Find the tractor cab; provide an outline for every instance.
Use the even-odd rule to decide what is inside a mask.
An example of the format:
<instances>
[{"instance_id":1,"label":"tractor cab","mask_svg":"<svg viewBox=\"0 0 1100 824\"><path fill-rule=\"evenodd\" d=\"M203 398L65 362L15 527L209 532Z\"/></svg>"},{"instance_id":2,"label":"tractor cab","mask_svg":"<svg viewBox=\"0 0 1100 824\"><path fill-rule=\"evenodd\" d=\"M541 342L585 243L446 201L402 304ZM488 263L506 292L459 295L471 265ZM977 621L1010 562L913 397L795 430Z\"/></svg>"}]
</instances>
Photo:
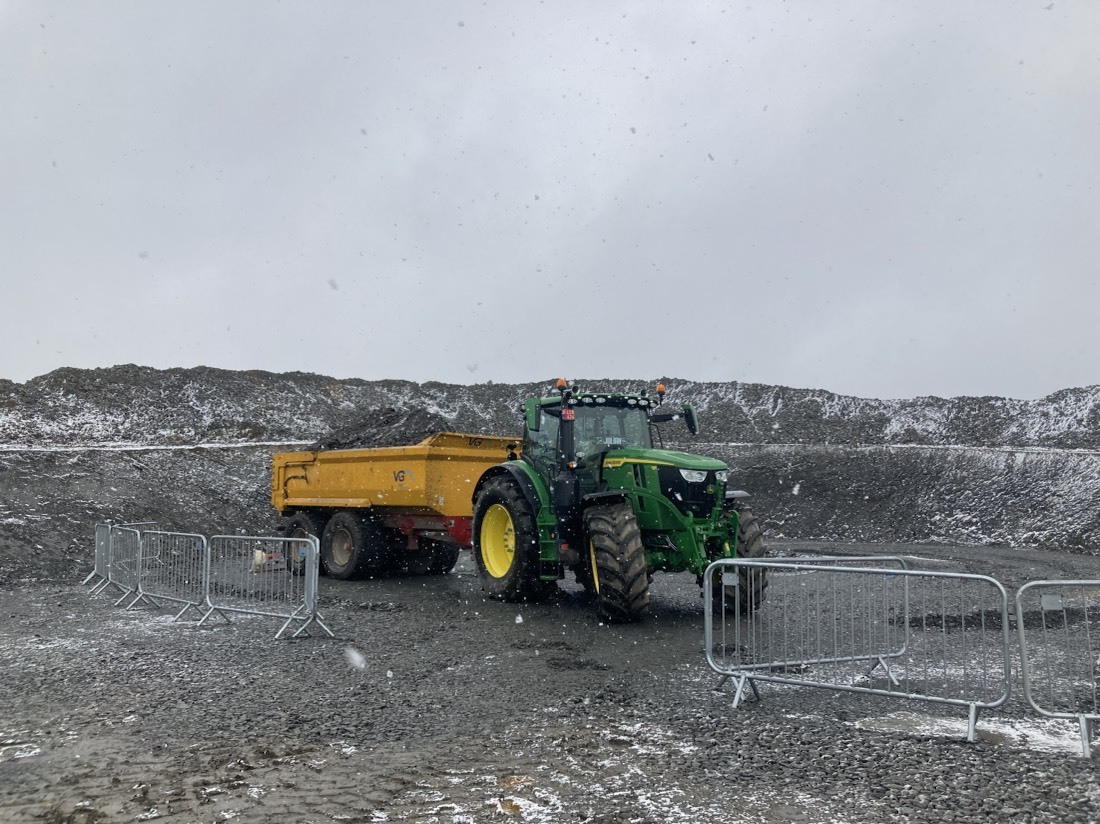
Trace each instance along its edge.
<instances>
[{"instance_id":1,"label":"tractor cab","mask_svg":"<svg viewBox=\"0 0 1100 824\"><path fill-rule=\"evenodd\" d=\"M545 477L553 477L559 469L574 471L582 480L582 487L597 488L603 458L611 451L625 449L649 450L660 447L660 435L656 424L684 418L692 435L698 431L694 407L687 403L681 412L659 412L666 388L658 383L656 396L590 392L582 392L558 380L559 396L527 399L525 406L526 435L523 453Z\"/></svg>"}]
</instances>

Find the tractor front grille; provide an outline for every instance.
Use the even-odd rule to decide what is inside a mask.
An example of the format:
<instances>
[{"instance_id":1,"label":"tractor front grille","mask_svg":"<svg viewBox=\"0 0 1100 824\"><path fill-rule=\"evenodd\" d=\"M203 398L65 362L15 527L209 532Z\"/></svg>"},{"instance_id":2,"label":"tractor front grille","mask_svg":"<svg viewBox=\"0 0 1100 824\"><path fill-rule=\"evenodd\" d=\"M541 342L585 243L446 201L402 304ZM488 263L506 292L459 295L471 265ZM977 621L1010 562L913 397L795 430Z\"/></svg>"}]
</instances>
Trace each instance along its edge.
<instances>
[{"instance_id":1,"label":"tractor front grille","mask_svg":"<svg viewBox=\"0 0 1100 824\"><path fill-rule=\"evenodd\" d=\"M660 466L658 470L662 493L684 514L691 514L696 517L708 517L717 503L715 472L708 472L706 481L694 483L685 480L677 467Z\"/></svg>"}]
</instances>

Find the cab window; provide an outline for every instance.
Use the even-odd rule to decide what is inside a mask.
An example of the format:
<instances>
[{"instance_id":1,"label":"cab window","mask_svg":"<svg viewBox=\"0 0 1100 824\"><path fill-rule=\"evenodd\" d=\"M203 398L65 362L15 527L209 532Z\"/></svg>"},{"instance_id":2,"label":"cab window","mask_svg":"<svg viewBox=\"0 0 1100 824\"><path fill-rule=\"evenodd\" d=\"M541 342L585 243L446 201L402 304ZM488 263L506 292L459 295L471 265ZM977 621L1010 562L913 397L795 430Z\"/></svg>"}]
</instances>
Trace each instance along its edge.
<instances>
[{"instance_id":1,"label":"cab window","mask_svg":"<svg viewBox=\"0 0 1100 824\"><path fill-rule=\"evenodd\" d=\"M557 455L559 419L556 415L548 414L545 409L540 409L538 413L540 417L538 431L528 432L528 439L525 450L532 460L541 464L554 464L557 460Z\"/></svg>"}]
</instances>

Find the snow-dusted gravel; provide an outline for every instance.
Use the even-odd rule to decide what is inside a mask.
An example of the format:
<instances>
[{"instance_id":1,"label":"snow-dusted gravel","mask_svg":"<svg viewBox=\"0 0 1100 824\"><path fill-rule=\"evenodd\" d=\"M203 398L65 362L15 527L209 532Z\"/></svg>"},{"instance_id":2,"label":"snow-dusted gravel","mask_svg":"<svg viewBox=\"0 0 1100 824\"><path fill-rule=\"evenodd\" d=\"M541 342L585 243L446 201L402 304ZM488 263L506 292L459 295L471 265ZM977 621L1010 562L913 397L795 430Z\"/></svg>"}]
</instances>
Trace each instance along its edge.
<instances>
[{"instance_id":1,"label":"snow-dusted gravel","mask_svg":"<svg viewBox=\"0 0 1100 824\"><path fill-rule=\"evenodd\" d=\"M1076 725L1040 719L1026 711L1018 693L1002 710L980 716L977 742L968 745L961 711L808 689L762 686L763 701L730 710L732 696L704 662L702 604L692 576L656 576L649 620L637 626L601 626L575 584L544 605L520 607L483 600L468 554L450 576L343 583L322 578L322 612L338 637L275 641L272 621L245 617L201 628L146 609L127 611L77 585L90 568L94 523L153 519L168 529L208 534L269 534L277 521L269 500L270 453L367 426L372 442L410 443L429 423L472 432L515 433L522 397L546 390L542 384L453 386L200 369L163 371L128 366L105 370L60 370L22 385L0 380L0 822L336 822L687 822L1100 821L1100 772L1080 756ZM670 381L669 403L696 402L703 414L704 436L689 448L726 459L772 538L793 538L780 551L814 550L819 540L907 541L893 546L832 546L828 551L917 555L932 567L992 575L1012 590L1030 579L1100 577L1095 500L1100 480L1100 386L1069 390L1035 401L978 398L866 401L808 389ZM929 546L927 541L1018 544L1030 548Z\"/></svg>"},{"instance_id":2,"label":"snow-dusted gravel","mask_svg":"<svg viewBox=\"0 0 1100 824\"><path fill-rule=\"evenodd\" d=\"M149 610L126 611L72 583L7 583L0 592L0 819L12 822L217 821L276 822L384 821L677 822L1096 821L1100 816L1100 775L1092 763L1076 756L1077 728L1028 716L1016 699L1001 712L980 716L977 743L967 744L960 712L819 691L763 686L764 700L730 711L730 690L719 691L702 653L702 606L691 576L656 576L651 619L637 626L601 626L575 585L544 605L522 607L483 600L468 555L451 576L358 582L323 581L322 612L338 637L274 641L272 621L246 617L200 629ZM936 563L975 560L976 572L998 566L1007 579L1066 568L1093 575L1089 558L998 550L928 550Z\"/></svg>"}]
</instances>

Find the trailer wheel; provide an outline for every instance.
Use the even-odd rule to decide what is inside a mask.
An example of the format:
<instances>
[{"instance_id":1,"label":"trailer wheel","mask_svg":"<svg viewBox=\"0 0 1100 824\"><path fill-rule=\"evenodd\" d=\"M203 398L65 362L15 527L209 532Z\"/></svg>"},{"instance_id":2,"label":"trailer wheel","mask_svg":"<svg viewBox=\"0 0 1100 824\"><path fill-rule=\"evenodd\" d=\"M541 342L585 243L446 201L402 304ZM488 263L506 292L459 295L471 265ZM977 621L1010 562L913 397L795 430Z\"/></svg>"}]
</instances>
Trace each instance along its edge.
<instances>
[{"instance_id":1,"label":"trailer wheel","mask_svg":"<svg viewBox=\"0 0 1100 824\"><path fill-rule=\"evenodd\" d=\"M392 540L386 529L372 518L348 511L342 511L333 516L324 529L320 544L322 564L331 577L343 580L364 577L373 577L383 573L391 552Z\"/></svg>"},{"instance_id":2,"label":"trailer wheel","mask_svg":"<svg viewBox=\"0 0 1100 824\"><path fill-rule=\"evenodd\" d=\"M473 524L474 548L479 577L484 591L491 597L510 602L543 600L557 586L540 580L538 544L535 515L523 494L509 478L498 477L488 480L478 496L475 504Z\"/></svg>"},{"instance_id":3,"label":"trailer wheel","mask_svg":"<svg viewBox=\"0 0 1100 824\"><path fill-rule=\"evenodd\" d=\"M715 608L720 610L724 590L726 603L730 604L736 597L739 614L746 615L759 610L765 598L768 582L766 569L742 567L738 569L738 593L733 594L731 585L724 589L720 578L714 580L712 595ZM739 511L740 519L736 557L751 560L763 558L766 551L762 530L757 517L747 507Z\"/></svg>"},{"instance_id":4,"label":"trailer wheel","mask_svg":"<svg viewBox=\"0 0 1100 824\"><path fill-rule=\"evenodd\" d=\"M404 553L396 567L411 575L437 575L449 573L454 567L459 559L461 547L455 544L421 538L418 550Z\"/></svg>"},{"instance_id":5,"label":"trailer wheel","mask_svg":"<svg viewBox=\"0 0 1100 824\"><path fill-rule=\"evenodd\" d=\"M649 576L641 534L635 514L629 503L618 503L591 506L585 511L584 518L592 586L596 595L597 610L600 616L612 622L630 622L639 620L644 616L649 604Z\"/></svg>"},{"instance_id":6,"label":"trailer wheel","mask_svg":"<svg viewBox=\"0 0 1100 824\"><path fill-rule=\"evenodd\" d=\"M287 538L300 539L311 536L316 537L319 541L324 532L325 520L321 515L308 511L301 511L292 516L287 523L284 533ZM286 554L287 569L294 575L303 575L306 568L306 558L295 548L288 546Z\"/></svg>"},{"instance_id":7,"label":"trailer wheel","mask_svg":"<svg viewBox=\"0 0 1100 824\"><path fill-rule=\"evenodd\" d=\"M427 548L429 554L428 565L428 574L446 574L452 571L460 557L461 547L456 544L432 541Z\"/></svg>"}]
</instances>

